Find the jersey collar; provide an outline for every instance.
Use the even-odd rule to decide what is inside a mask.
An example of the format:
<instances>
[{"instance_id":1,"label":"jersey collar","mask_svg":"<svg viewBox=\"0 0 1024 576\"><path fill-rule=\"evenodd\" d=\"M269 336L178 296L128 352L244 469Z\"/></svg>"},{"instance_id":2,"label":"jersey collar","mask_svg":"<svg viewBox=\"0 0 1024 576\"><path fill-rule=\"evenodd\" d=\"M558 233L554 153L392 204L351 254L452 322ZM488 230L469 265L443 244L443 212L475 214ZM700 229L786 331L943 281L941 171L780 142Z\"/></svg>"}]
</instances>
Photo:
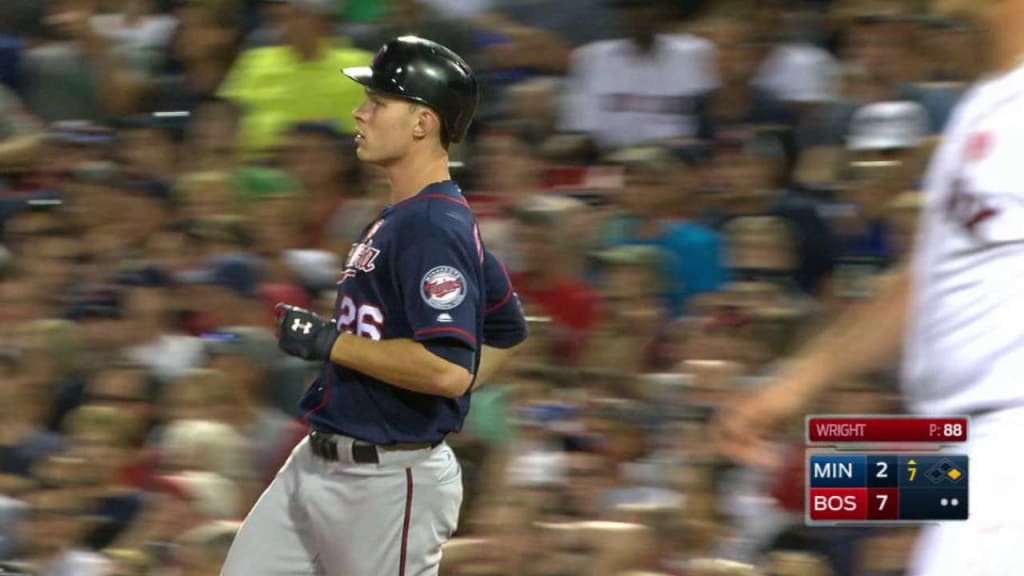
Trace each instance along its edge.
<instances>
[{"instance_id":1,"label":"jersey collar","mask_svg":"<svg viewBox=\"0 0 1024 576\"><path fill-rule=\"evenodd\" d=\"M464 205L468 206L461 190L455 182L451 180L445 180L430 184L425 187L415 195L387 207L388 211L394 210L404 206L416 203L419 201L435 198L439 198L449 200Z\"/></svg>"}]
</instances>

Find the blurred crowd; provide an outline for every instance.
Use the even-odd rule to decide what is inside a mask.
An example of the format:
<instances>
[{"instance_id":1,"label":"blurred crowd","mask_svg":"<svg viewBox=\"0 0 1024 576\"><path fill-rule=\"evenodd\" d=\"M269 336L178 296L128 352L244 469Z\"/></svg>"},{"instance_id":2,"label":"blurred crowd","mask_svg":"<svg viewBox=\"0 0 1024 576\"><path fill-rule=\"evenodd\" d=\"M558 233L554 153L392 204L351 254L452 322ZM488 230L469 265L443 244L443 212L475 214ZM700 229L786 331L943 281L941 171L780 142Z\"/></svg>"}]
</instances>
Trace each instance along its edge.
<instances>
[{"instance_id":1,"label":"blurred crowd","mask_svg":"<svg viewBox=\"0 0 1024 576\"><path fill-rule=\"evenodd\" d=\"M364 95L338 69L368 63L386 38L411 32L449 45L471 62L484 88L469 140L453 150L452 170L479 217L486 244L505 260L530 320L531 338L507 369L475 394L465 430L449 438L463 464L466 492L459 534L446 548L442 574L456 576L660 575L882 576L902 573L914 530L804 528L804 422L796 422L760 468L741 467L714 454L707 423L720 406L769 380L797 347L836 315L853 313L910 250L924 167L957 100L981 69L972 27L930 16L925 0L2 0L0 16L0 573L63 576L215 575L239 522L306 430L295 402L318 368L278 353L273 334L273 305L281 301L331 314L339 265L356 235L388 201L388 183L354 156L352 111ZM901 412L894 370L841 386L818 408L821 413Z\"/></svg>"}]
</instances>

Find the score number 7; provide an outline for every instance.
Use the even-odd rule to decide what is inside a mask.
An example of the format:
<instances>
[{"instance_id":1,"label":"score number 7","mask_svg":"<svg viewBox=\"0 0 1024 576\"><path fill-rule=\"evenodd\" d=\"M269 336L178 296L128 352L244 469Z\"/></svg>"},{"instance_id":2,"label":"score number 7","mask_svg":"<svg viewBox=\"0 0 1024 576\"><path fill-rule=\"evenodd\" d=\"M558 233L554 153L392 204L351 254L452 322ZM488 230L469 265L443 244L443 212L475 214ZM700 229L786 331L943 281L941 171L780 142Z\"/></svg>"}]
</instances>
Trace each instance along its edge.
<instances>
[{"instance_id":1,"label":"score number 7","mask_svg":"<svg viewBox=\"0 0 1024 576\"><path fill-rule=\"evenodd\" d=\"M879 511L885 510L888 498L888 494L876 494L876 499L880 500L878 508Z\"/></svg>"}]
</instances>

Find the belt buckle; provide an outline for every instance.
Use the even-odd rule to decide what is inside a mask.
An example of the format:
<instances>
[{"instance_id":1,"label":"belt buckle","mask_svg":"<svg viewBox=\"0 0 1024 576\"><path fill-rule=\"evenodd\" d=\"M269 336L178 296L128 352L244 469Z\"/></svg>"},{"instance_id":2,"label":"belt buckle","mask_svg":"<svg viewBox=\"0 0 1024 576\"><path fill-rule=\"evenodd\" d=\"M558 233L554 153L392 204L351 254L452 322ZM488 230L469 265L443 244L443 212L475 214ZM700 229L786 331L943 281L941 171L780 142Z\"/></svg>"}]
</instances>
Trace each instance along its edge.
<instances>
[{"instance_id":1,"label":"belt buckle","mask_svg":"<svg viewBox=\"0 0 1024 576\"><path fill-rule=\"evenodd\" d=\"M329 435L315 430L310 433L311 445L314 453L323 459L329 461L338 461L337 442Z\"/></svg>"},{"instance_id":2,"label":"belt buckle","mask_svg":"<svg viewBox=\"0 0 1024 576\"><path fill-rule=\"evenodd\" d=\"M353 461L357 463L376 464L380 463L378 450L375 445L358 441L353 441L351 449Z\"/></svg>"}]
</instances>

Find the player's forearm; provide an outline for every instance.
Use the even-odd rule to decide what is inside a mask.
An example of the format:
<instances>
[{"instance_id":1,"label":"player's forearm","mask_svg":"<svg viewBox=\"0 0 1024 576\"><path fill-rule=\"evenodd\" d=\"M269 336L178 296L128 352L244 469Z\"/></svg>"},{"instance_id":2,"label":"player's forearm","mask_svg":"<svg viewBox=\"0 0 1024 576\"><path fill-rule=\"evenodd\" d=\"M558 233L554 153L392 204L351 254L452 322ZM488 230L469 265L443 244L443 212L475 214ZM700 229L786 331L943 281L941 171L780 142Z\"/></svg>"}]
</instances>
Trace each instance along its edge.
<instances>
[{"instance_id":1,"label":"player's forearm","mask_svg":"<svg viewBox=\"0 0 1024 576\"><path fill-rule=\"evenodd\" d=\"M477 389L488 382L501 368L508 361L516 347L506 348L496 348L485 345L482 350L480 362L472 387L473 391Z\"/></svg>"},{"instance_id":2,"label":"player's forearm","mask_svg":"<svg viewBox=\"0 0 1024 576\"><path fill-rule=\"evenodd\" d=\"M892 278L877 297L863 305L852 308L805 348L795 361L789 378L782 379L791 383L793 394L800 398L811 400L833 383L861 375L880 368L896 359L901 348L910 304L911 283L909 271L902 271Z\"/></svg>"},{"instance_id":3,"label":"player's forearm","mask_svg":"<svg viewBox=\"0 0 1024 576\"><path fill-rule=\"evenodd\" d=\"M410 339L373 340L344 333L338 337L331 352L331 361L406 390L452 398L461 396L469 389L473 374L461 366L448 361L429 351L420 343Z\"/></svg>"}]
</instances>

